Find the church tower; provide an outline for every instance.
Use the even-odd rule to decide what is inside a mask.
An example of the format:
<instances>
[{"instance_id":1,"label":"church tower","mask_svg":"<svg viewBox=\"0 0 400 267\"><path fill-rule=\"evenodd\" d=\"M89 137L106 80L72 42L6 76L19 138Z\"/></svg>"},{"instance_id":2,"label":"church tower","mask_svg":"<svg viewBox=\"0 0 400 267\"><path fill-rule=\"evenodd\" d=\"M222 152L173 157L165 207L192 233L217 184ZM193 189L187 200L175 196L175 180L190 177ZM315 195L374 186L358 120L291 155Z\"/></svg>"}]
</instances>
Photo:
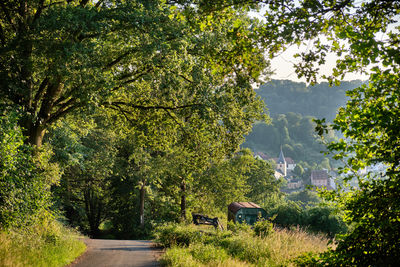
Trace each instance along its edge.
<instances>
[{"instance_id":1,"label":"church tower","mask_svg":"<svg viewBox=\"0 0 400 267\"><path fill-rule=\"evenodd\" d=\"M277 163L277 169L281 171L284 176L288 175L287 174L287 166L286 162L282 149L282 147L281 146L280 154L278 159L276 163Z\"/></svg>"}]
</instances>

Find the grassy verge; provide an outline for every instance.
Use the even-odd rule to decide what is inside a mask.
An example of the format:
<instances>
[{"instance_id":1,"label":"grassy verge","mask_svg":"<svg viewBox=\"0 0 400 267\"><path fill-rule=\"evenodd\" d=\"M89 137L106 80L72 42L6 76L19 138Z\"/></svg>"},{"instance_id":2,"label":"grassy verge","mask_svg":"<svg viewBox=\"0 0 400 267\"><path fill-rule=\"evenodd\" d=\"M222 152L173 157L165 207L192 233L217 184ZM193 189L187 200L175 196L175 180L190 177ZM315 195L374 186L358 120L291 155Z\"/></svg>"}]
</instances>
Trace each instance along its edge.
<instances>
[{"instance_id":1,"label":"grassy verge","mask_svg":"<svg viewBox=\"0 0 400 267\"><path fill-rule=\"evenodd\" d=\"M57 222L51 222L39 226L35 226L28 229L18 230L0 231L0 266L10 266L14 267L23 266L64 266L70 263L85 251L86 247L84 243L78 239L79 236L76 232L69 229Z\"/></svg>"},{"instance_id":2,"label":"grassy verge","mask_svg":"<svg viewBox=\"0 0 400 267\"><path fill-rule=\"evenodd\" d=\"M200 231L196 226L188 225L169 224L158 228L156 233L157 241L167 249L161 260L165 266L256 266L295 266L294 259L303 254L309 252L316 253L325 251L328 247L328 239L323 236L307 233L299 229L293 230L280 230L276 229L265 235L256 235L254 231L247 227L240 227L231 231L220 232L211 230L207 231Z\"/></svg>"}]
</instances>

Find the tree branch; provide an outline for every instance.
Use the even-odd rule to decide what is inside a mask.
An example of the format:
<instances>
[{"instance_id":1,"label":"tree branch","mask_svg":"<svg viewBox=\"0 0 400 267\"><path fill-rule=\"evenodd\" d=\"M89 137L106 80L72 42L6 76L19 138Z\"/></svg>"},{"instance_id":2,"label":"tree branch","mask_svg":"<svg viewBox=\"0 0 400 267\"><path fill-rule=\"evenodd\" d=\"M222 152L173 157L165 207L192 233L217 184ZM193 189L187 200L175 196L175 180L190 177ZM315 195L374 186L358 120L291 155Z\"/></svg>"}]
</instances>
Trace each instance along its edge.
<instances>
[{"instance_id":1,"label":"tree branch","mask_svg":"<svg viewBox=\"0 0 400 267\"><path fill-rule=\"evenodd\" d=\"M116 65L117 64L123 59L131 53L139 50L135 49L131 49L133 50L130 50L117 57L117 58L106 65L103 69L104 70L109 69Z\"/></svg>"},{"instance_id":2,"label":"tree branch","mask_svg":"<svg viewBox=\"0 0 400 267\"><path fill-rule=\"evenodd\" d=\"M164 106L160 105L150 106L139 105L131 103L121 102L112 102L110 103L104 102L103 105L106 106L112 105L117 106L122 105L128 107L144 110L154 110L158 109L163 110L174 110L187 108L194 107L198 107L203 105L201 104L196 103L184 105L178 106Z\"/></svg>"},{"instance_id":3,"label":"tree branch","mask_svg":"<svg viewBox=\"0 0 400 267\"><path fill-rule=\"evenodd\" d=\"M60 109L55 113L48 118L44 123L49 124L53 123L59 119L63 117L70 112L78 108L80 106L78 105L73 105Z\"/></svg>"},{"instance_id":4,"label":"tree branch","mask_svg":"<svg viewBox=\"0 0 400 267\"><path fill-rule=\"evenodd\" d=\"M42 82L39 87L39 88L34 97L33 105L33 109L36 110L39 100L43 97L45 90L44 90L48 84L49 80L49 79L47 76Z\"/></svg>"},{"instance_id":5,"label":"tree branch","mask_svg":"<svg viewBox=\"0 0 400 267\"><path fill-rule=\"evenodd\" d=\"M100 0L96 3L95 8L101 7L100 6L104 1L105 0Z\"/></svg>"}]
</instances>

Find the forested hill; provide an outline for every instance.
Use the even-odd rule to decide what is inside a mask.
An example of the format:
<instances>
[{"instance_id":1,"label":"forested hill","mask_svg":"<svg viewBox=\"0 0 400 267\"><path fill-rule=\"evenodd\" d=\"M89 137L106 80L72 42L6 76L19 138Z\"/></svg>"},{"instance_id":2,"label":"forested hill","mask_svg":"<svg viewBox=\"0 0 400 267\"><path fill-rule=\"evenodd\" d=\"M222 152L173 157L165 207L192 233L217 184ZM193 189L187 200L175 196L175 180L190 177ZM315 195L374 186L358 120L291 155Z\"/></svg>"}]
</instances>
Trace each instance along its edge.
<instances>
[{"instance_id":1,"label":"forested hill","mask_svg":"<svg viewBox=\"0 0 400 267\"><path fill-rule=\"evenodd\" d=\"M339 106L344 106L347 100L345 93L347 90L354 89L363 83L359 80L351 81L343 81L340 86L336 86L330 87L328 83L324 82L317 84L314 86L308 86L304 83L287 80L273 80L261 86L257 91L257 93L265 102L269 110L270 115L285 114L289 112L299 113L303 116L312 116L318 118L325 118L329 121L332 121Z\"/></svg>"},{"instance_id":2,"label":"forested hill","mask_svg":"<svg viewBox=\"0 0 400 267\"><path fill-rule=\"evenodd\" d=\"M329 121L332 121L336 114L338 108L345 105L347 98L345 94L346 91L357 87L362 84L362 81L358 81L342 82L341 86L331 87L325 82L312 86L308 86L304 83L295 82L288 80L273 80L263 85L257 90L257 94L261 96L268 108L272 121L269 125L260 122L253 125L252 131L246 138L246 142L242 145L249 148L255 152L262 152L270 157L278 157L281 146L285 155L294 159L297 163L302 162L303 167L318 168L331 168L333 162L324 156L320 152L326 149L319 141L315 135L313 118L325 118ZM328 138L334 139L335 137L332 132Z\"/></svg>"}]
</instances>

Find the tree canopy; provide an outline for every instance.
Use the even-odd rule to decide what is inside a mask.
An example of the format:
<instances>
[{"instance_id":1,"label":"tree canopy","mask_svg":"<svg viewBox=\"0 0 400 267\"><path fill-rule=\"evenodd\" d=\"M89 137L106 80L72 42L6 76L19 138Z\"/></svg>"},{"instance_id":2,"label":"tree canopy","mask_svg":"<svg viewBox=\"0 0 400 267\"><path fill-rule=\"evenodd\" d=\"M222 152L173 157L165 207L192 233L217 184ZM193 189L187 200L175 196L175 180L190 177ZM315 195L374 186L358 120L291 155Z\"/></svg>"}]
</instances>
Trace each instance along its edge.
<instances>
[{"instance_id":1,"label":"tree canopy","mask_svg":"<svg viewBox=\"0 0 400 267\"><path fill-rule=\"evenodd\" d=\"M259 38L252 29L257 27L257 21L248 19L243 8L234 9L229 6L211 11L202 1L191 3L184 1L173 3L162 1L37 1L4 1L1 6L1 29L0 80L2 105L15 105L23 115L21 122L30 143L40 146L46 129L67 114L74 112L89 112L98 106L114 110L134 125L143 125L138 131L155 134L158 128L153 125L161 122L173 129L185 129L189 124L194 129L206 129L212 135L220 136L219 140L238 144L242 133L248 131L253 120L260 117L262 105L255 97L251 84L255 83L268 65L263 55L265 51L260 44Z\"/></svg>"}]
</instances>

